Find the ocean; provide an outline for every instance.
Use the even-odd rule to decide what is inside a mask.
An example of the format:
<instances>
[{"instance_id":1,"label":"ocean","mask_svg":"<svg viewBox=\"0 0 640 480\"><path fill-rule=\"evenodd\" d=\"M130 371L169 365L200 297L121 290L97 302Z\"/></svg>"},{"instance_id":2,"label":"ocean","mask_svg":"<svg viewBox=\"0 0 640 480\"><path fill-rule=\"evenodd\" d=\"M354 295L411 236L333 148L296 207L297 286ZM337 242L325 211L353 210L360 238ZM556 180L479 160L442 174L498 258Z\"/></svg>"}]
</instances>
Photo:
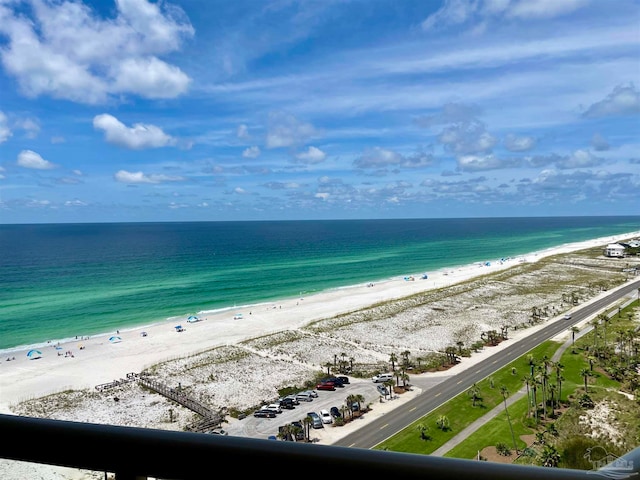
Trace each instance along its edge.
<instances>
[{"instance_id":1,"label":"ocean","mask_svg":"<svg viewBox=\"0 0 640 480\"><path fill-rule=\"evenodd\" d=\"M58 224L0 225L0 352L71 339L77 336L93 336L190 316L274 302L322 291L527 254L570 243L640 231L640 216L627 217L581 217L285 221L162 223Z\"/></svg>"}]
</instances>

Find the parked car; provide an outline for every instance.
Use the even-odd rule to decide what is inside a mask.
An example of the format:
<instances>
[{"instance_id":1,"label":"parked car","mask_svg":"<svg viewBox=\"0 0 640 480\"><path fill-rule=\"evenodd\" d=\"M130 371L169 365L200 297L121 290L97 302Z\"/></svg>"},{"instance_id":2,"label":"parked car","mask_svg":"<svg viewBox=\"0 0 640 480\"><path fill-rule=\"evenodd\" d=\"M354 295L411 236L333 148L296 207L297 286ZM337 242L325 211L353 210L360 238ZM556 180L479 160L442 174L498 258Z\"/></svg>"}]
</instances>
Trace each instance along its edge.
<instances>
[{"instance_id":1,"label":"parked car","mask_svg":"<svg viewBox=\"0 0 640 480\"><path fill-rule=\"evenodd\" d=\"M372 381L375 383L382 383L393 379L393 374L391 373L382 373L372 377Z\"/></svg>"},{"instance_id":2,"label":"parked car","mask_svg":"<svg viewBox=\"0 0 640 480\"><path fill-rule=\"evenodd\" d=\"M254 412L254 417L259 418L274 418L278 415L274 412L269 410L263 409L261 409Z\"/></svg>"},{"instance_id":3,"label":"parked car","mask_svg":"<svg viewBox=\"0 0 640 480\"><path fill-rule=\"evenodd\" d=\"M332 416L328 410L324 409L320 411L320 416L324 424L330 424L334 421L333 420Z\"/></svg>"},{"instance_id":4,"label":"parked car","mask_svg":"<svg viewBox=\"0 0 640 480\"><path fill-rule=\"evenodd\" d=\"M312 427L315 429L324 428L324 424L320 416L315 412L308 412L306 416L311 417L312 421Z\"/></svg>"},{"instance_id":5,"label":"parked car","mask_svg":"<svg viewBox=\"0 0 640 480\"><path fill-rule=\"evenodd\" d=\"M321 383L333 383L335 387L339 388L344 387L344 386L341 380L337 377L328 377L321 380Z\"/></svg>"},{"instance_id":6,"label":"parked car","mask_svg":"<svg viewBox=\"0 0 640 480\"><path fill-rule=\"evenodd\" d=\"M335 418L340 418L342 415L339 409L335 406L334 406L330 408L330 414Z\"/></svg>"},{"instance_id":7,"label":"parked car","mask_svg":"<svg viewBox=\"0 0 640 480\"><path fill-rule=\"evenodd\" d=\"M313 397L310 392L306 391L307 392L301 392L296 395L296 398L300 401L309 402L313 401Z\"/></svg>"},{"instance_id":8,"label":"parked car","mask_svg":"<svg viewBox=\"0 0 640 480\"><path fill-rule=\"evenodd\" d=\"M277 414L283 413L282 412L282 410L279 405L274 403L275 404L271 404L263 406L262 409L265 410L271 411Z\"/></svg>"},{"instance_id":9,"label":"parked car","mask_svg":"<svg viewBox=\"0 0 640 480\"><path fill-rule=\"evenodd\" d=\"M212 430L208 433L216 435L221 435L225 436L229 433L225 430L221 428L217 428Z\"/></svg>"},{"instance_id":10,"label":"parked car","mask_svg":"<svg viewBox=\"0 0 640 480\"><path fill-rule=\"evenodd\" d=\"M388 395L389 393L387 389L384 385L377 385L377 389L380 394L384 396Z\"/></svg>"},{"instance_id":11,"label":"parked car","mask_svg":"<svg viewBox=\"0 0 640 480\"><path fill-rule=\"evenodd\" d=\"M317 392L314 390L310 390L306 391L314 398L317 398L318 396Z\"/></svg>"},{"instance_id":12,"label":"parked car","mask_svg":"<svg viewBox=\"0 0 640 480\"><path fill-rule=\"evenodd\" d=\"M296 396L297 395L286 395L288 396L284 397L285 400L290 399L292 400L294 405L299 405L299 401Z\"/></svg>"},{"instance_id":13,"label":"parked car","mask_svg":"<svg viewBox=\"0 0 640 480\"><path fill-rule=\"evenodd\" d=\"M285 409L295 409L295 405L293 400L290 398L284 398L280 400L279 404L280 408Z\"/></svg>"},{"instance_id":14,"label":"parked car","mask_svg":"<svg viewBox=\"0 0 640 480\"><path fill-rule=\"evenodd\" d=\"M349 384L350 382L349 378L345 376L338 376L340 377L336 377L341 380L344 385Z\"/></svg>"},{"instance_id":15,"label":"parked car","mask_svg":"<svg viewBox=\"0 0 640 480\"><path fill-rule=\"evenodd\" d=\"M317 390L324 390L335 391L336 389L333 383L331 382L327 382L325 383L320 383L316 385Z\"/></svg>"}]
</instances>

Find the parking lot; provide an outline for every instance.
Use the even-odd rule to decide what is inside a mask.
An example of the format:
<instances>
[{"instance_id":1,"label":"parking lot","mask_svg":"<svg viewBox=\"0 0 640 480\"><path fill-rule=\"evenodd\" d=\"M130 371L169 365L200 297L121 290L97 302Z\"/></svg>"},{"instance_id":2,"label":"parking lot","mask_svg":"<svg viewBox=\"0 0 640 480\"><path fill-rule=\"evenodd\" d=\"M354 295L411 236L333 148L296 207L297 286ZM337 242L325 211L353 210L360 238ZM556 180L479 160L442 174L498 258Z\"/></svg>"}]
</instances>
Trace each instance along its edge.
<instances>
[{"instance_id":1,"label":"parking lot","mask_svg":"<svg viewBox=\"0 0 640 480\"><path fill-rule=\"evenodd\" d=\"M291 410L284 409L274 418L256 418L252 414L241 420L229 419L229 424L224 427L230 435L264 439L278 434L278 427L294 421L301 421L306 417L308 412L315 412L319 414L322 409L328 410L334 406L340 409L346 404L346 398L350 395L361 395L365 398L364 406L379 401L380 394L375 385L370 379L356 379L350 378L350 383L342 387L337 387L335 391L316 390L318 397L309 402L302 401ZM331 428L331 425L327 425L323 428Z\"/></svg>"}]
</instances>

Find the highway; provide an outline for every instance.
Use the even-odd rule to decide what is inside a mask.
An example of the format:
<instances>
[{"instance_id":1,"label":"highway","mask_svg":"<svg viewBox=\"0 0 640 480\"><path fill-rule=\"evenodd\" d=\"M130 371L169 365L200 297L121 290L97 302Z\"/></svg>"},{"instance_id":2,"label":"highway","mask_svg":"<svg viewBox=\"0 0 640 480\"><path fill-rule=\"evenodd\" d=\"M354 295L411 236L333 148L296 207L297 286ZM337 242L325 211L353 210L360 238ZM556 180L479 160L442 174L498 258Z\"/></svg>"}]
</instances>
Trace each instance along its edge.
<instances>
[{"instance_id":1,"label":"highway","mask_svg":"<svg viewBox=\"0 0 640 480\"><path fill-rule=\"evenodd\" d=\"M618 300L632 292L637 291L640 287L640 279L616 289L609 294L575 309L571 311L572 316L570 320L561 319L553 322L527 337L480 362L475 366L450 377L408 402L334 443L335 446L370 449L403 429L410 424L421 418L467 389L474 384L528 352L545 341L568 329L573 325L600 312Z\"/></svg>"}]
</instances>

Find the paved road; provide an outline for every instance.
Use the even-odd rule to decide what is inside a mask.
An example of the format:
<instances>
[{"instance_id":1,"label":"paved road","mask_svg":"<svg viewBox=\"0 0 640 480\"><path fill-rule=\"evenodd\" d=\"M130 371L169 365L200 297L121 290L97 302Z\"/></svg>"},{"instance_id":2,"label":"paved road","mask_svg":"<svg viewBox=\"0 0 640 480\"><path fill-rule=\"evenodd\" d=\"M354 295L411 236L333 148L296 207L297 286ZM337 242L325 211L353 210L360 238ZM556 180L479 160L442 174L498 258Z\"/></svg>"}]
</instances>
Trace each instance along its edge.
<instances>
[{"instance_id":1,"label":"paved road","mask_svg":"<svg viewBox=\"0 0 640 480\"><path fill-rule=\"evenodd\" d=\"M550 324L479 363L474 367L447 378L437 384L437 388L425 391L421 395L334 443L333 445L338 446L369 449L395 434L467 389L472 385L525 354L541 343L565 331L573 325L596 314L624 296L637 291L640 287L640 279L624 285L600 298L572 311L572 320L559 320Z\"/></svg>"}]
</instances>

